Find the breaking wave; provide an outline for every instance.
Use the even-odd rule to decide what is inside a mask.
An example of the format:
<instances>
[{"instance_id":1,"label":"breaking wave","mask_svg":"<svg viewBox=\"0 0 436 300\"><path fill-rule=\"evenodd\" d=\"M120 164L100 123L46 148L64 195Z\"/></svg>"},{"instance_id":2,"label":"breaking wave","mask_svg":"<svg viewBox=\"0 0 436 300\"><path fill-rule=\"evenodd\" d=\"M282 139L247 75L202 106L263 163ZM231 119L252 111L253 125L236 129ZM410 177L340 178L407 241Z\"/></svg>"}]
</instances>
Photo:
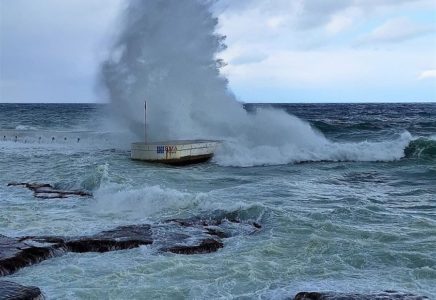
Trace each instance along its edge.
<instances>
[{"instance_id":1,"label":"breaking wave","mask_svg":"<svg viewBox=\"0 0 436 300\"><path fill-rule=\"evenodd\" d=\"M260 165L272 165L307 162L334 161L362 161L385 162L394 161L402 158L406 156L405 150L413 144L413 138L409 132L404 132L396 140L380 142L371 142L367 141L356 143L344 143L332 142L321 136L313 136L311 140L305 140L304 135L301 136L302 142L288 143L278 146L271 146L267 145L247 147L234 143L225 143L222 148L218 151L214 159L217 164L224 166L229 166L248 167Z\"/></svg>"},{"instance_id":2,"label":"breaking wave","mask_svg":"<svg viewBox=\"0 0 436 300\"><path fill-rule=\"evenodd\" d=\"M159 213L162 214L169 210L181 210L198 205L199 201L204 201L206 195L202 194L193 194L179 191L172 189L166 189L159 186L141 187L135 188L129 185L117 184L106 184L95 191L94 195L96 202L92 205L92 209L100 214L109 214L123 215L124 218L133 219L140 219L150 217Z\"/></svg>"},{"instance_id":3,"label":"breaking wave","mask_svg":"<svg viewBox=\"0 0 436 300\"><path fill-rule=\"evenodd\" d=\"M422 159L435 159L436 157L436 140L434 137L430 137L430 139L425 139L427 138L420 137L410 142L406 148L405 149L405 156L408 158L413 158L411 157Z\"/></svg>"},{"instance_id":4,"label":"breaking wave","mask_svg":"<svg viewBox=\"0 0 436 300\"><path fill-rule=\"evenodd\" d=\"M112 48L110 57L103 63L101 70L101 82L108 92L115 120L123 130L129 130L137 139L142 140L143 134L143 101L147 99L147 109L150 113L147 123L147 135L150 140L182 139L214 139L226 141L216 155L213 161L222 166L247 166L282 164L313 161L395 161L405 156L405 150L413 139L409 132L405 132L394 140L379 142L339 143L330 141L308 123L283 111L272 109L261 109L255 114L247 113L228 88L226 80L219 71L225 64L216 55L225 48L224 37L215 32L218 21L211 11L213 7L209 1L166 0L160 1L139 1L131 0L123 16L124 24ZM372 124L362 123L350 129L374 129Z\"/></svg>"},{"instance_id":5,"label":"breaking wave","mask_svg":"<svg viewBox=\"0 0 436 300\"><path fill-rule=\"evenodd\" d=\"M32 126L23 125L19 125L14 128L17 130L36 130L38 129Z\"/></svg>"}]
</instances>

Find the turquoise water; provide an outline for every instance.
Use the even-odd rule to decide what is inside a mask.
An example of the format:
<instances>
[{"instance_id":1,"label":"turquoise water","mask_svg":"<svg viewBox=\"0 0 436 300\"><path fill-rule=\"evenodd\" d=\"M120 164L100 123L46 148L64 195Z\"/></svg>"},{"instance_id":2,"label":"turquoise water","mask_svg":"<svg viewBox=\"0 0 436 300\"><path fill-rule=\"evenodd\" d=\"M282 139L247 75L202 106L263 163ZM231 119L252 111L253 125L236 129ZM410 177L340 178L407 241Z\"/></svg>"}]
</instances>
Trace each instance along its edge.
<instances>
[{"instance_id":1,"label":"turquoise water","mask_svg":"<svg viewBox=\"0 0 436 300\"><path fill-rule=\"evenodd\" d=\"M289 141L290 149L298 149L300 153L286 153L287 147L276 148L259 144L248 158L235 141L226 142L212 162L191 167L177 168L130 161L128 145L120 143L120 134L107 130L106 106L99 105L0 105L0 233L10 236L35 235L87 235L120 225L158 222L166 219L199 216L225 216L257 221L264 227L255 234L240 234L224 240L224 248L215 253L189 256L159 253L154 246L108 253L68 254L23 269L7 278L21 284L39 286L49 299L284 299L304 290L324 291L363 292L389 290L408 291L433 298L436 293L436 104L297 105L273 105L278 109L297 116L328 141L317 150L297 141ZM30 191L20 187L5 187L11 181L34 181L52 183L61 188L91 190L94 194L93 199L75 198L56 200L36 200ZM247 105L245 109L255 116L268 108L264 105Z\"/></svg>"}]
</instances>

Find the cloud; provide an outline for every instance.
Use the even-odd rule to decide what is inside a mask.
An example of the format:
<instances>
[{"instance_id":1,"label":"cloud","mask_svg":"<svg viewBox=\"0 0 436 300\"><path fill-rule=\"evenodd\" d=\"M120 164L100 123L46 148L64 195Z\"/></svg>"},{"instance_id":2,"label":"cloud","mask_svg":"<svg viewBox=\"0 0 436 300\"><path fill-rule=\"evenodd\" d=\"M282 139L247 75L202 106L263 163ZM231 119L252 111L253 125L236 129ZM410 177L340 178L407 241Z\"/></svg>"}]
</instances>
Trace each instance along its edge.
<instances>
[{"instance_id":1,"label":"cloud","mask_svg":"<svg viewBox=\"0 0 436 300\"><path fill-rule=\"evenodd\" d=\"M432 78L436 78L436 70L428 70L423 72L422 72L418 78L416 79L418 80L422 80Z\"/></svg>"},{"instance_id":2,"label":"cloud","mask_svg":"<svg viewBox=\"0 0 436 300\"><path fill-rule=\"evenodd\" d=\"M382 43L398 43L422 36L429 33L435 32L435 26L425 26L413 23L412 21L404 17L389 20L383 24L379 27L375 29L370 33L362 36L358 39L356 44L359 45L384 44Z\"/></svg>"},{"instance_id":3,"label":"cloud","mask_svg":"<svg viewBox=\"0 0 436 300\"><path fill-rule=\"evenodd\" d=\"M332 51L327 49L319 49L308 52L296 51L278 51L270 54L268 58L258 63L233 65L229 64L226 68L226 74L229 78L231 87L243 86L255 89L261 88L278 89L300 89L305 88L314 90L327 88L340 90L345 89L367 89L368 92L383 88L395 90L399 87L406 88L418 88L412 74L419 74L422 65L428 65L429 61L434 61L434 50L426 49L411 53L408 49L401 48L393 54L389 49L381 49L377 52L367 48L358 49L344 49Z\"/></svg>"},{"instance_id":4,"label":"cloud","mask_svg":"<svg viewBox=\"0 0 436 300\"><path fill-rule=\"evenodd\" d=\"M0 82L20 82L20 90L15 86L1 84L2 91L1 102L64 102L96 101L94 90L96 75L99 63L113 32L109 32L123 0L111 0L63 1L49 0L39 1L15 0L13 1L1 1L0 32L1 39L0 48L1 57L0 66Z\"/></svg>"},{"instance_id":5,"label":"cloud","mask_svg":"<svg viewBox=\"0 0 436 300\"><path fill-rule=\"evenodd\" d=\"M340 15L332 17L331 21L326 25L326 32L330 35L335 35L344 30L352 25L353 21L351 17L343 15Z\"/></svg>"},{"instance_id":6,"label":"cloud","mask_svg":"<svg viewBox=\"0 0 436 300\"><path fill-rule=\"evenodd\" d=\"M220 0L213 6L218 15L224 14L240 16L248 12L255 10L267 17L286 17L295 29L306 31L316 29L331 23L330 27L344 21L344 17L340 15L345 12L352 11L367 15L376 12L381 9L404 6L415 6L420 3L428 7L434 7L434 0L276 0L272 1L258 0Z\"/></svg>"},{"instance_id":7,"label":"cloud","mask_svg":"<svg viewBox=\"0 0 436 300\"><path fill-rule=\"evenodd\" d=\"M330 22L332 15L336 13L349 7L353 2L353 0L325 0L321 1L317 0L305 0L300 2L301 6L301 10L298 16L297 21L296 27L301 30L312 29L326 24Z\"/></svg>"},{"instance_id":8,"label":"cloud","mask_svg":"<svg viewBox=\"0 0 436 300\"><path fill-rule=\"evenodd\" d=\"M230 63L233 65L242 65L255 63L259 63L268 58L268 56L264 54L258 53L260 54L246 54L238 56L232 59L229 63Z\"/></svg>"}]
</instances>

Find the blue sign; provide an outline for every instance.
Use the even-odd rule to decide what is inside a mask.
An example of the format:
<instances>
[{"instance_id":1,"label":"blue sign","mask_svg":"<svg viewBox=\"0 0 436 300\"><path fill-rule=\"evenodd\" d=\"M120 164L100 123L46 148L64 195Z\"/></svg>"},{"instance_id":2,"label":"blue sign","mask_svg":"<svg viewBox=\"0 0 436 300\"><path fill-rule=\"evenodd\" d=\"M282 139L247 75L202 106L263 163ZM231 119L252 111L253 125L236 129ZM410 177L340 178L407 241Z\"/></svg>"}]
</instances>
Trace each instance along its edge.
<instances>
[{"instance_id":1,"label":"blue sign","mask_svg":"<svg viewBox=\"0 0 436 300\"><path fill-rule=\"evenodd\" d=\"M157 146L157 154L164 154L164 146Z\"/></svg>"}]
</instances>

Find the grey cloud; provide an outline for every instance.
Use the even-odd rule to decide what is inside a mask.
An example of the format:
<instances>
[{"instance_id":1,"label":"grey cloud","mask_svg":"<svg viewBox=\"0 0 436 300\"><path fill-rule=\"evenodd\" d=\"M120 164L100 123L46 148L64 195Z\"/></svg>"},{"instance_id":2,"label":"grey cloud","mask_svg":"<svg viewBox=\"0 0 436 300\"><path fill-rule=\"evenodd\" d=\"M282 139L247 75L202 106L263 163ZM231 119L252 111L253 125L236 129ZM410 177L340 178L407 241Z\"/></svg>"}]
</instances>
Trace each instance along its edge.
<instances>
[{"instance_id":1,"label":"grey cloud","mask_svg":"<svg viewBox=\"0 0 436 300\"><path fill-rule=\"evenodd\" d=\"M104 1L99 0L79 1L66 1L44 0L39 1L25 0L15 0L13 1L1 1L0 18L0 51L1 55L0 66L0 82L17 82L14 86L1 84L1 102L64 102L95 101L93 92L95 79L99 61L99 55L105 48L105 37L109 32L109 24L114 17L120 0Z\"/></svg>"}]
</instances>

